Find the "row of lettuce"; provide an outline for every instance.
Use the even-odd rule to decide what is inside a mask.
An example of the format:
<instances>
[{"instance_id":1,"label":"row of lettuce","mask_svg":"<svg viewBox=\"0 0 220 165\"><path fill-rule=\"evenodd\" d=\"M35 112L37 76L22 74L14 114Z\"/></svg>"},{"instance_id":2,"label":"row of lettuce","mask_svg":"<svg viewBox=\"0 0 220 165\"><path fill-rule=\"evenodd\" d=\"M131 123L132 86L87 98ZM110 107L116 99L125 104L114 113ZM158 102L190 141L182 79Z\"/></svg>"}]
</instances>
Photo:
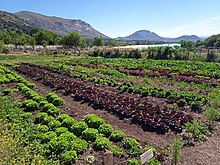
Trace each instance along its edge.
<instances>
[{"instance_id":1,"label":"row of lettuce","mask_svg":"<svg viewBox=\"0 0 220 165\"><path fill-rule=\"evenodd\" d=\"M5 95L18 91L25 97L24 101L17 104L23 110L22 117L24 120L34 124L34 128L32 132L28 137L28 141L39 141L43 148L43 154L46 158L51 159L58 160L65 164L70 164L76 161L78 157L87 151L89 147L91 147L98 151L107 149L113 152L114 156L119 157L126 153L131 156L139 155L144 152L139 147L140 145L136 139L131 137L125 137L124 131L118 130L114 130L111 125L105 123L103 119L93 114L84 115L81 122L76 120L67 114L61 112L61 110L57 106L64 105L64 100L53 93L48 93L45 97L39 94L32 89L36 86L29 82L16 73L4 67L0 67L1 84L14 83L17 85L13 88L6 88L1 92ZM154 158L153 162L157 162Z\"/></svg>"}]
</instances>

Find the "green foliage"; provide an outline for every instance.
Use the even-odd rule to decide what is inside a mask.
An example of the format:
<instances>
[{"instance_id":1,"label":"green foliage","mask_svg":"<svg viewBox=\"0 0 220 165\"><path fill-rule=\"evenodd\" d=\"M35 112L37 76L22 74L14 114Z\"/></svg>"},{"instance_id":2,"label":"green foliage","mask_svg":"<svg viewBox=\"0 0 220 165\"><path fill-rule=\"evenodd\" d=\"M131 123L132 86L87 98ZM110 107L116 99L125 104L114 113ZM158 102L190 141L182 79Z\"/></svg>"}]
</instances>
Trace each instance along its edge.
<instances>
[{"instance_id":1,"label":"green foliage","mask_svg":"<svg viewBox=\"0 0 220 165\"><path fill-rule=\"evenodd\" d=\"M56 128L55 132L56 132L58 136L62 134L63 133L68 132L68 128L64 127L58 127L60 128Z\"/></svg>"},{"instance_id":2,"label":"green foliage","mask_svg":"<svg viewBox=\"0 0 220 165\"><path fill-rule=\"evenodd\" d=\"M85 115L83 118L84 122L86 122L88 126L88 127L98 129L100 125L104 123L104 120L103 119L99 117L94 114L87 114L89 115Z\"/></svg>"},{"instance_id":3,"label":"green foliage","mask_svg":"<svg viewBox=\"0 0 220 165\"><path fill-rule=\"evenodd\" d=\"M115 131L111 133L110 137L110 141L111 140L115 142L118 142L122 140L124 137L124 132L120 130L115 130Z\"/></svg>"},{"instance_id":4,"label":"green foliage","mask_svg":"<svg viewBox=\"0 0 220 165\"><path fill-rule=\"evenodd\" d=\"M205 113L208 120L216 121L220 121L220 113L214 108L209 108Z\"/></svg>"},{"instance_id":5,"label":"green foliage","mask_svg":"<svg viewBox=\"0 0 220 165\"><path fill-rule=\"evenodd\" d=\"M9 94L13 92L15 90L11 88L7 88L2 91L2 92L4 96Z\"/></svg>"},{"instance_id":6,"label":"green foliage","mask_svg":"<svg viewBox=\"0 0 220 165\"><path fill-rule=\"evenodd\" d=\"M199 121L197 120L195 120L191 122L187 122L186 125L185 123L186 129L189 133L192 133L192 137L196 140L199 141L203 141L208 139L208 135L210 134L208 127L204 125L201 125Z\"/></svg>"},{"instance_id":7,"label":"green foliage","mask_svg":"<svg viewBox=\"0 0 220 165\"><path fill-rule=\"evenodd\" d=\"M184 107L186 104L186 100L184 99L180 99L177 103L178 106L180 107Z\"/></svg>"},{"instance_id":8,"label":"green foliage","mask_svg":"<svg viewBox=\"0 0 220 165\"><path fill-rule=\"evenodd\" d=\"M196 101L192 102L192 103L191 107L192 111L200 113L201 111L202 103L199 101Z\"/></svg>"},{"instance_id":9,"label":"green foliage","mask_svg":"<svg viewBox=\"0 0 220 165\"><path fill-rule=\"evenodd\" d=\"M98 136L98 130L93 128L89 128L85 129L82 133L82 138L88 142L91 141L95 141L95 140Z\"/></svg>"},{"instance_id":10,"label":"green foliage","mask_svg":"<svg viewBox=\"0 0 220 165\"><path fill-rule=\"evenodd\" d=\"M36 129L39 133L40 132L45 133L49 131L49 129L47 125L38 125Z\"/></svg>"},{"instance_id":11,"label":"green foliage","mask_svg":"<svg viewBox=\"0 0 220 165\"><path fill-rule=\"evenodd\" d=\"M60 114L57 118L58 121L63 122L63 120L65 120L67 118L72 118L67 114Z\"/></svg>"},{"instance_id":12,"label":"green foliage","mask_svg":"<svg viewBox=\"0 0 220 165\"><path fill-rule=\"evenodd\" d=\"M50 93L46 95L46 97L47 101L51 103L56 106L59 106L64 104L64 100L56 95L55 93Z\"/></svg>"},{"instance_id":13,"label":"green foliage","mask_svg":"<svg viewBox=\"0 0 220 165\"><path fill-rule=\"evenodd\" d=\"M110 141L105 137L97 137L94 143L94 149L99 150L108 149L109 145L110 145Z\"/></svg>"},{"instance_id":14,"label":"green foliage","mask_svg":"<svg viewBox=\"0 0 220 165\"><path fill-rule=\"evenodd\" d=\"M62 41L61 42L64 46L73 47L85 46L85 42L86 43L84 38L82 38L79 34L75 32L70 32L72 33L66 34L62 37Z\"/></svg>"},{"instance_id":15,"label":"green foliage","mask_svg":"<svg viewBox=\"0 0 220 165\"><path fill-rule=\"evenodd\" d=\"M32 100L25 100L24 102L23 100L22 107L26 108L25 109L25 111L33 111L38 109L38 103L36 101Z\"/></svg>"},{"instance_id":16,"label":"green foliage","mask_svg":"<svg viewBox=\"0 0 220 165\"><path fill-rule=\"evenodd\" d=\"M48 123L48 127L52 130L54 130L62 125L61 124L60 122L56 120L53 120Z\"/></svg>"},{"instance_id":17,"label":"green foliage","mask_svg":"<svg viewBox=\"0 0 220 165\"><path fill-rule=\"evenodd\" d=\"M180 151L181 151L182 144L180 139L177 138L173 140L172 149L173 153L172 157L173 155L173 163L176 165L177 165L180 159L181 155Z\"/></svg>"},{"instance_id":18,"label":"green foliage","mask_svg":"<svg viewBox=\"0 0 220 165\"><path fill-rule=\"evenodd\" d=\"M48 125L48 123L54 120L54 117L52 116L47 116L43 118L42 124Z\"/></svg>"},{"instance_id":19,"label":"green foliage","mask_svg":"<svg viewBox=\"0 0 220 165\"><path fill-rule=\"evenodd\" d=\"M74 140L71 144L71 149L75 150L77 153L78 154L82 154L87 150L88 146L88 144L85 140L77 138L77 139Z\"/></svg>"},{"instance_id":20,"label":"green foliage","mask_svg":"<svg viewBox=\"0 0 220 165\"><path fill-rule=\"evenodd\" d=\"M104 39L101 37L95 37L93 40L93 46L103 46L104 44Z\"/></svg>"},{"instance_id":21,"label":"green foliage","mask_svg":"<svg viewBox=\"0 0 220 165\"><path fill-rule=\"evenodd\" d=\"M135 159L131 159L127 161L127 165L139 165L139 160Z\"/></svg>"},{"instance_id":22,"label":"green foliage","mask_svg":"<svg viewBox=\"0 0 220 165\"><path fill-rule=\"evenodd\" d=\"M110 144L108 147L108 150L112 152L114 156L118 157L123 154L123 150L118 147L118 146Z\"/></svg>"},{"instance_id":23,"label":"green foliage","mask_svg":"<svg viewBox=\"0 0 220 165\"><path fill-rule=\"evenodd\" d=\"M82 132L89 127L88 126L85 122L77 122L73 124L71 128L71 131L77 136L81 136Z\"/></svg>"},{"instance_id":24,"label":"green foliage","mask_svg":"<svg viewBox=\"0 0 220 165\"><path fill-rule=\"evenodd\" d=\"M39 112L35 117L35 123L37 124L43 122L44 118L48 116L48 114L44 112Z\"/></svg>"},{"instance_id":25,"label":"green foliage","mask_svg":"<svg viewBox=\"0 0 220 165\"><path fill-rule=\"evenodd\" d=\"M103 124L101 125L100 125L98 129L99 133L103 134L105 137L109 137L113 131L113 129L111 125L109 124Z\"/></svg>"},{"instance_id":26,"label":"green foliage","mask_svg":"<svg viewBox=\"0 0 220 165\"><path fill-rule=\"evenodd\" d=\"M209 62L215 62L218 57L215 53L211 52L212 53L208 53L207 56L206 61Z\"/></svg>"},{"instance_id":27,"label":"green foliage","mask_svg":"<svg viewBox=\"0 0 220 165\"><path fill-rule=\"evenodd\" d=\"M33 117L33 116L31 112L27 112L22 114L21 115L22 120L30 122L28 121L32 121Z\"/></svg>"},{"instance_id":28,"label":"green foliage","mask_svg":"<svg viewBox=\"0 0 220 165\"><path fill-rule=\"evenodd\" d=\"M58 136L57 135L54 131L50 131L45 133L44 133L42 137L42 143L46 143L50 141L52 139Z\"/></svg>"},{"instance_id":29,"label":"green foliage","mask_svg":"<svg viewBox=\"0 0 220 165\"><path fill-rule=\"evenodd\" d=\"M63 163L63 164L67 165L71 165L72 164L76 161L77 157L77 155L76 151L72 150L70 151L66 151L61 155L61 159Z\"/></svg>"},{"instance_id":30,"label":"green foliage","mask_svg":"<svg viewBox=\"0 0 220 165\"><path fill-rule=\"evenodd\" d=\"M59 115L60 113L60 111L57 107L50 103L45 103L47 102L43 101L41 103L42 107L43 105L42 109L43 111L48 113L48 115L55 116Z\"/></svg>"},{"instance_id":31,"label":"green foliage","mask_svg":"<svg viewBox=\"0 0 220 165\"><path fill-rule=\"evenodd\" d=\"M70 117L69 118L65 118L62 123L61 126L64 127L69 128L67 129L71 130L72 125L77 122L76 121L76 120Z\"/></svg>"},{"instance_id":32,"label":"green foliage","mask_svg":"<svg viewBox=\"0 0 220 165\"><path fill-rule=\"evenodd\" d=\"M65 139L69 142L71 142L76 139L76 136L72 133L67 131L63 133L60 135L60 138L64 138Z\"/></svg>"},{"instance_id":33,"label":"green foliage","mask_svg":"<svg viewBox=\"0 0 220 165\"><path fill-rule=\"evenodd\" d=\"M123 142L123 146L128 149L136 148L139 144L135 138L125 138Z\"/></svg>"},{"instance_id":34,"label":"green foliage","mask_svg":"<svg viewBox=\"0 0 220 165\"><path fill-rule=\"evenodd\" d=\"M69 145L69 143L65 138L61 137L55 137L51 139L48 144L51 151L57 154L59 154L63 152L64 150L68 149Z\"/></svg>"},{"instance_id":35,"label":"green foliage","mask_svg":"<svg viewBox=\"0 0 220 165\"><path fill-rule=\"evenodd\" d=\"M148 165L160 165L160 163L154 158L150 158L147 162Z\"/></svg>"}]
</instances>

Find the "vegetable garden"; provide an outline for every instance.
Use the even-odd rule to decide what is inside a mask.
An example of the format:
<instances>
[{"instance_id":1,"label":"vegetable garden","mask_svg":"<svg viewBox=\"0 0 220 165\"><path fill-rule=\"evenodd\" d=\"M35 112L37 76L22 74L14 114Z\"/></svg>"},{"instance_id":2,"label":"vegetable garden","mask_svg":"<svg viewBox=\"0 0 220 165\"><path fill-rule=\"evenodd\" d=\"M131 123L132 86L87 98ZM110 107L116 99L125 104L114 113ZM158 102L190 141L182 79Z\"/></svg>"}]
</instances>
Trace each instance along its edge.
<instances>
[{"instance_id":1,"label":"vegetable garden","mask_svg":"<svg viewBox=\"0 0 220 165\"><path fill-rule=\"evenodd\" d=\"M27 124L26 133L21 137L29 142L22 141L21 146L35 145L39 147L32 151L37 153L38 161L62 164L82 163L99 164L103 163L103 153L108 150L114 154L114 164L131 164L139 163L140 155L150 148L154 148L154 157L149 160L148 164L167 164L172 163L171 140L177 137L181 139L183 146L193 146L208 139L220 119L220 67L219 63L210 63L190 61L155 60L143 59L134 59L76 58L66 58L55 57L45 61L42 57L30 59L24 61L20 60L5 63L4 57L0 71L0 79L1 99L17 100L14 106L18 114L16 121L20 119ZM7 124L14 124L15 118L9 119L12 112L7 112L6 117L1 117L1 121ZM36 159L30 153L30 158L24 157L23 161L28 164ZM78 108L70 107L79 104ZM32 130L28 130L31 124ZM87 109L82 111L81 107ZM20 160L15 158L15 162Z\"/></svg>"}]
</instances>

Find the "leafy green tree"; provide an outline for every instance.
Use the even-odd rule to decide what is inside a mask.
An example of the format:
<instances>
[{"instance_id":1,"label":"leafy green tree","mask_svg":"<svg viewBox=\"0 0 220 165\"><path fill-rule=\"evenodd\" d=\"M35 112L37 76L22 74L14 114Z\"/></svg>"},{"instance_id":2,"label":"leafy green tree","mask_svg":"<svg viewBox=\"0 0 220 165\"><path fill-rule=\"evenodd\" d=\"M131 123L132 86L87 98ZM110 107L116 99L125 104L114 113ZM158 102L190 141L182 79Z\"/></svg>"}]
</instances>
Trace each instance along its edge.
<instances>
[{"instance_id":1,"label":"leafy green tree","mask_svg":"<svg viewBox=\"0 0 220 165\"><path fill-rule=\"evenodd\" d=\"M33 34L33 36L35 39L37 45L41 45L45 46L48 45L52 45L56 44L56 39L58 36L54 33L43 30L41 30Z\"/></svg>"},{"instance_id":2,"label":"leafy green tree","mask_svg":"<svg viewBox=\"0 0 220 165\"><path fill-rule=\"evenodd\" d=\"M85 46L86 42L84 38L81 37L78 33L74 32L67 34L62 37L62 41L61 41L64 46L70 47L74 47L76 48L82 46L82 47Z\"/></svg>"},{"instance_id":3,"label":"leafy green tree","mask_svg":"<svg viewBox=\"0 0 220 165\"><path fill-rule=\"evenodd\" d=\"M101 37L95 37L93 41L93 46L103 46L104 44L104 39Z\"/></svg>"},{"instance_id":4,"label":"leafy green tree","mask_svg":"<svg viewBox=\"0 0 220 165\"><path fill-rule=\"evenodd\" d=\"M191 41L187 41L184 40L180 41L181 47L186 48L190 50L194 50L195 48L195 43Z\"/></svg>"},{"instance_id":5,"label":"leafy green tree","mask_svg":"<svg viewBox=\"0 0 220 165\"><path fill-rule=\"evenodd\" d=\"M209 37L206 39L205 39L204 43L205 41L205 46L208 47L212 47L216 46L214 45L217 41L219 37L220 39L220 34L216 35L213 35Z\"/></svg>"}]
</instances>

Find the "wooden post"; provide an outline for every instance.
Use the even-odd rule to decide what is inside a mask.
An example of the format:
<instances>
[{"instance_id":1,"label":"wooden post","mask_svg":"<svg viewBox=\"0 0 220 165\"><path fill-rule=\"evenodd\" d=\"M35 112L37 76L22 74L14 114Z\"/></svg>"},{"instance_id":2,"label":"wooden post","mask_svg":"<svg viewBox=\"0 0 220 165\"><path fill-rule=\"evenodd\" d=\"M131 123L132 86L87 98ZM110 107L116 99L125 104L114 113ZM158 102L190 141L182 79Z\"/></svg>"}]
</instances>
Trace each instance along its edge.
<instances>
[{"instance_id":1,"label":"wooden post","mask_svg":"<svg viewBox=\"0 0 220 165\"><path fill-rule=\"evenodd\" d=\"M113 153L110 151L106 151L104 154L104 165L113 165Z\"/></svg>"}]
</instances>

